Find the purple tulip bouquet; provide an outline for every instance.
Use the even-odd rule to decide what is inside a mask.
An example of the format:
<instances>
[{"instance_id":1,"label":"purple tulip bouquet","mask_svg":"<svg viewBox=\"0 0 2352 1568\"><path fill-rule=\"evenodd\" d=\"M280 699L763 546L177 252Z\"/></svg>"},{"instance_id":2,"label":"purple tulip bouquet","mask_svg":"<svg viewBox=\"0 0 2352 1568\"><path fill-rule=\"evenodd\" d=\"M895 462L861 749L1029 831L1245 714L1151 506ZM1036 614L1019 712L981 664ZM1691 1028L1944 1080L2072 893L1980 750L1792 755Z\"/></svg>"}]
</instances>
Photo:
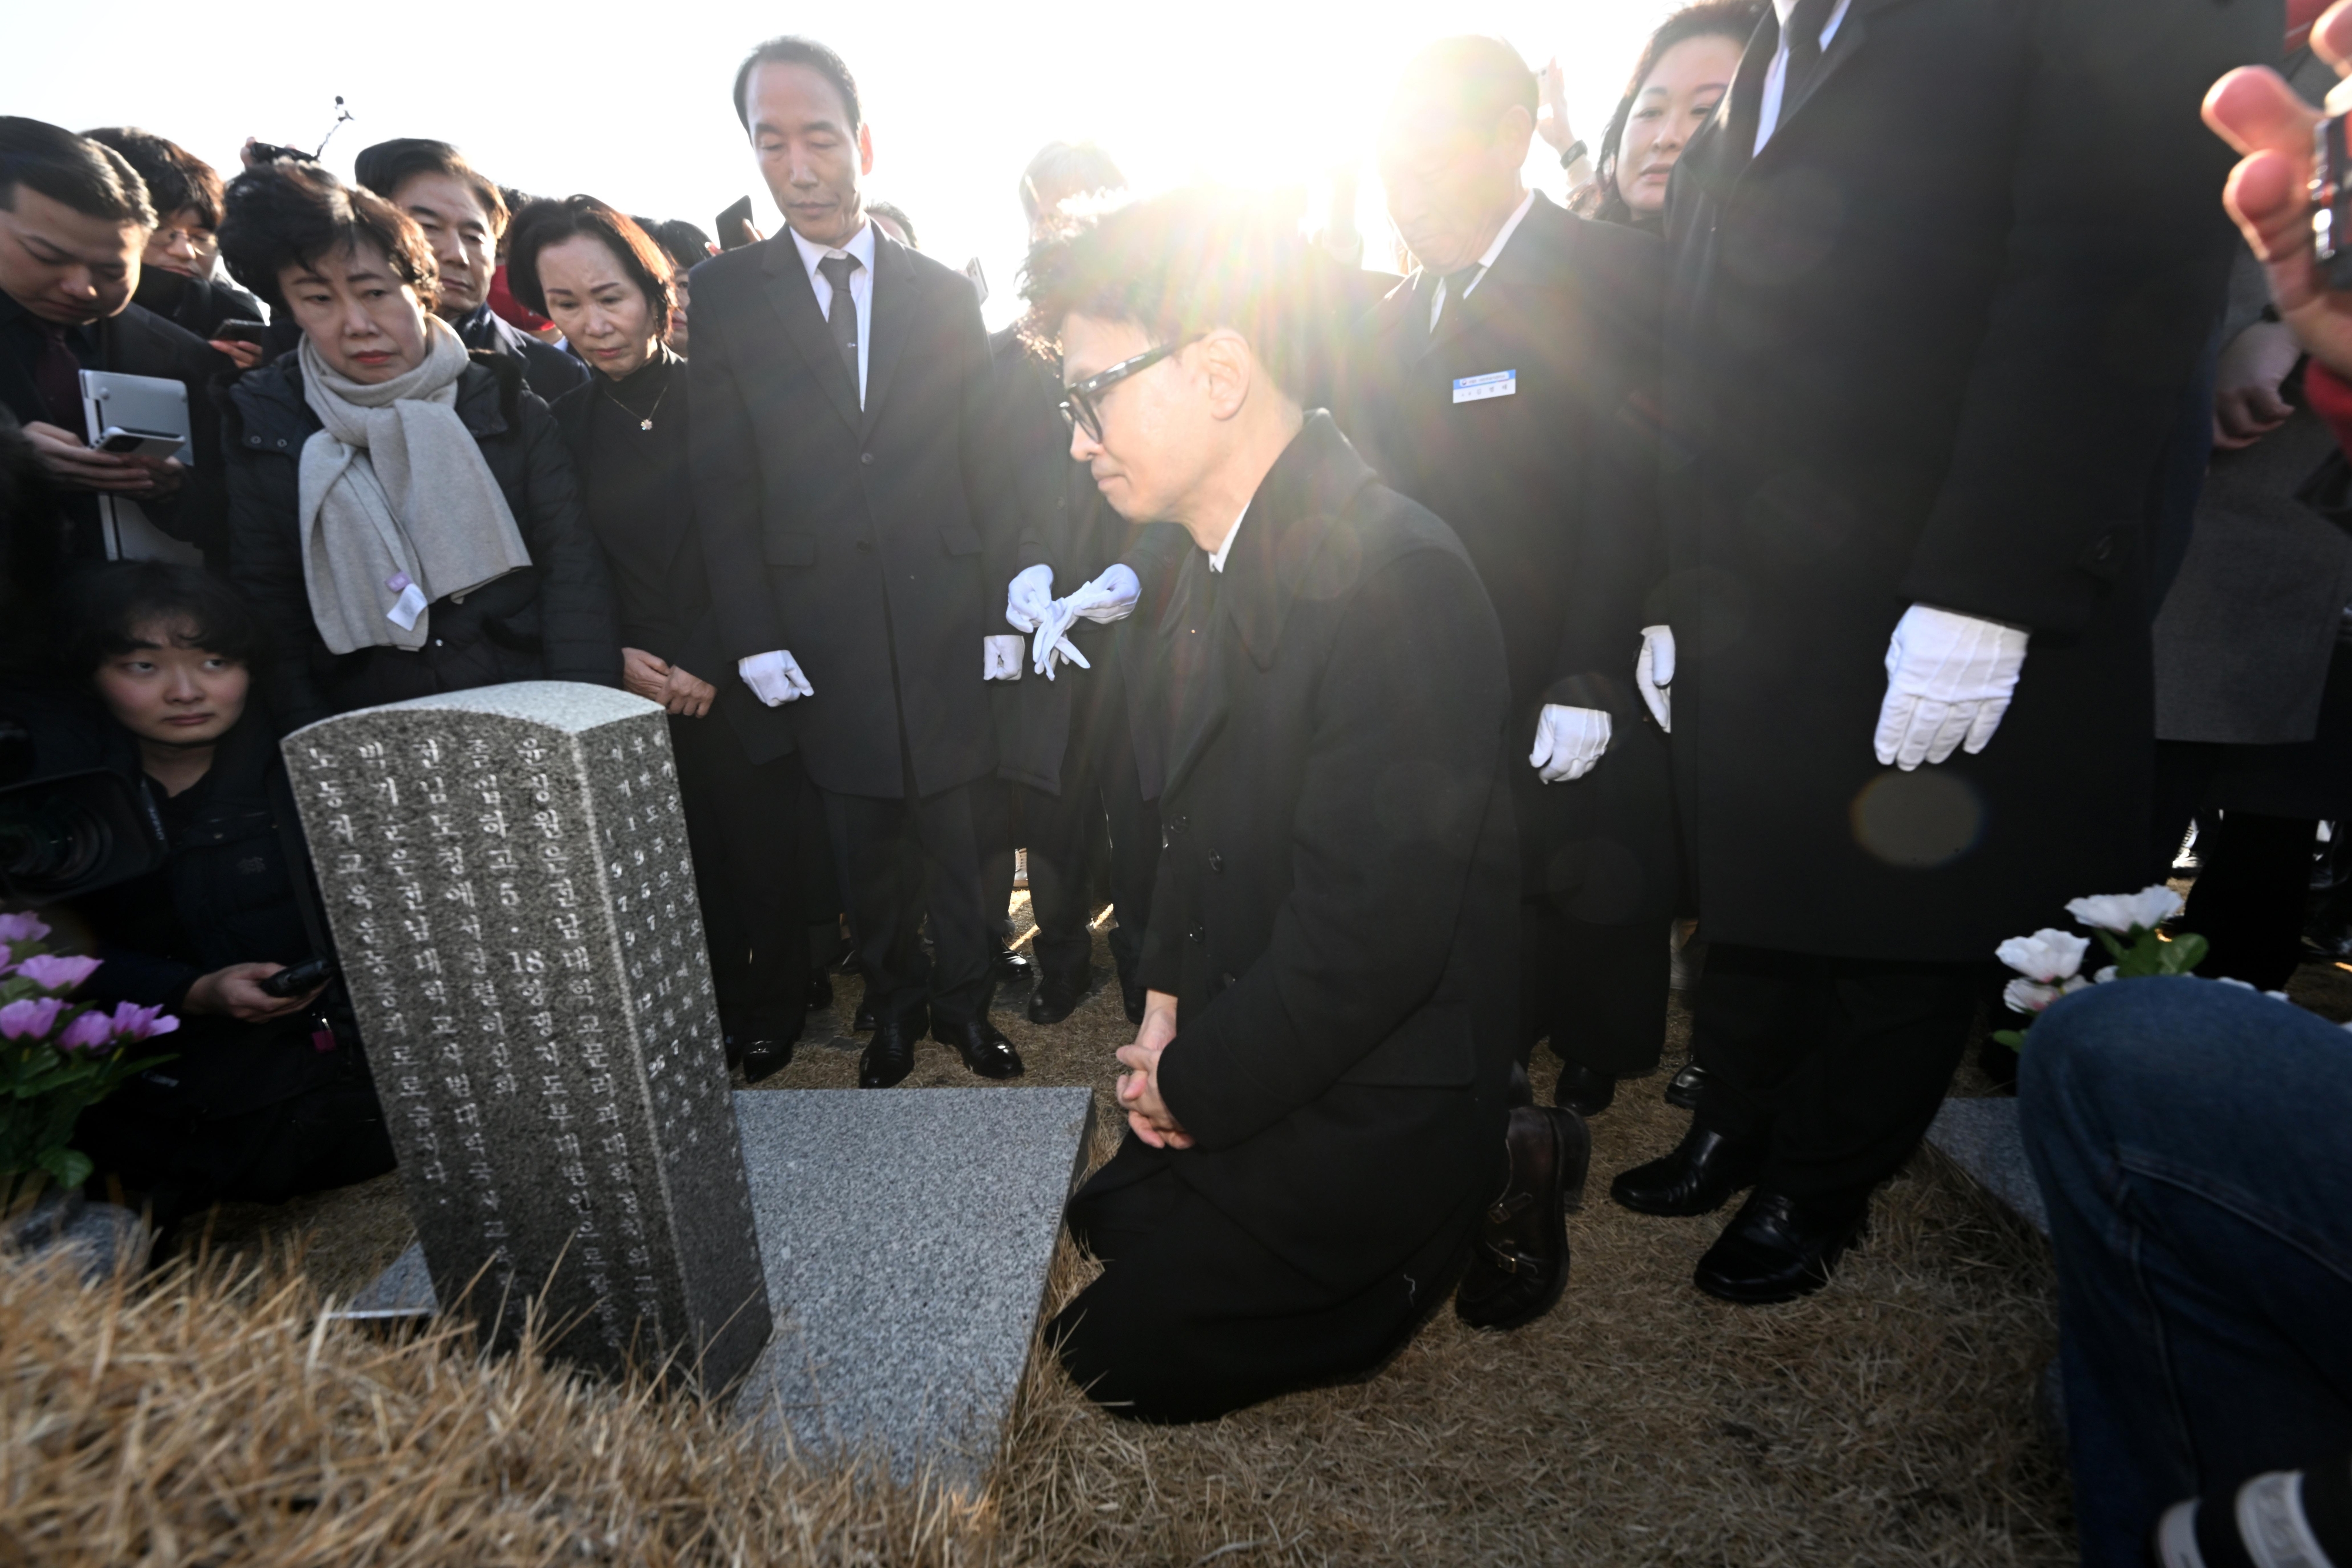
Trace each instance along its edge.
<instances>
[{"instance_id":1,"label":"purple tulip bouquet","mask_svg":"<svg viewBox=\"0 0 2352 1568\"><path fill-rule=\"evenodd\" d=\"M37 1190L43 1177L62 1190L78 1187L91 1174L91 1160L68 1145L80 1112L139 1072L170 1059L169 1055L132 1056L139 1043L176 1030L180 1020L159 1009L122 1002L110 1012L69 998L100 965L100 959L53 953L44 945L50 929L31 915L0 913L0 1212L12 1211Z\"/></svg>"}]
</instances>

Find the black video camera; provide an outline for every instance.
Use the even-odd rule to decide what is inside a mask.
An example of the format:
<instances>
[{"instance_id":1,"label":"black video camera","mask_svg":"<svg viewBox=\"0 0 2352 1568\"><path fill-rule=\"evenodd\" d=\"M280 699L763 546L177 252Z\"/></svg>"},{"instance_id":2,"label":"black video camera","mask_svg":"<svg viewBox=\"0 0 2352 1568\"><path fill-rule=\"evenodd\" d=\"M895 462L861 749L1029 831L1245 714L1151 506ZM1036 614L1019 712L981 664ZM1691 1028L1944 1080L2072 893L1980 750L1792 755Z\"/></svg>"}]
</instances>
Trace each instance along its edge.
<instances>
[{"instance_id":1,"label":"black video camera","mask_svg":"<svg viewBox=\"0 0 2352 1568\"><path fill-rule=\"evenodd\" d=\"M37 773L32 733L18 720L0 716L0 904L38 905L67 899L146 874L163 863L167 846L160 824L131 781L111 769L88 768Z\"/></svg>"}]
</instances>

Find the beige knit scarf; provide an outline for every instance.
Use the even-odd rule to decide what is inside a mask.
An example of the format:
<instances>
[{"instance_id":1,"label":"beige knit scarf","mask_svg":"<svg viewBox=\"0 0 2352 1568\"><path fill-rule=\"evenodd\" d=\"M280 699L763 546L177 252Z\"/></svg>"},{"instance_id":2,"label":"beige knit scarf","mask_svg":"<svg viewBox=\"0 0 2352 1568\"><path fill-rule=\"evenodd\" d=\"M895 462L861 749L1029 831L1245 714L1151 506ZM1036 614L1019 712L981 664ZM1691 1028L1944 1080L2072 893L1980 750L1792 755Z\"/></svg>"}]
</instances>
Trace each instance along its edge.
<instances>
[{"instance_id":1,"label":"beige knit scarf","mask_svg":"<svg viewBox=\"0 0 2352 1568\"><path fill-rule=\"evenodd\" d=\"M314 621L329 650L339 654L373 645L418 650L428 641L431 601L465 594L531 562L512 514L472 434L455 411L457 382L470 361L455 329L428 315L426 354L419 364L389 382L363 385L330 369L306 335L299 347L305 399L324 424L303 446L299 466L299 526L304 574Z\"/></svg>"}]
</instances>

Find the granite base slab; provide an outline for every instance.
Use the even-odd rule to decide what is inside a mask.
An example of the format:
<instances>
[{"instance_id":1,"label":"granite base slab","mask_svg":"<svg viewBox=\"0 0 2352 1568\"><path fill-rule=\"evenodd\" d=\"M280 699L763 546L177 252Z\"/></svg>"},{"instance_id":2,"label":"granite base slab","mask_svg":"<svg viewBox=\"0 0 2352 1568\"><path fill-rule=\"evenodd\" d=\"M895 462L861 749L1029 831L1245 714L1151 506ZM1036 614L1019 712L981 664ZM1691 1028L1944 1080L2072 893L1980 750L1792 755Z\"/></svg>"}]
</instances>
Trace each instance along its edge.
<instances>
[{"instance_id":1,"label":"granite base slab","mask_svg":"<svg viewBox=\"0 0 2352 1568\"><path fill-rule=\"evenodd\" d=\"M1927 1134L1927 1141L1952 1160L1998 1200L2045 1235L2049 1233L2047 1212L2025 1151L2019 1117L2019 1103L2014 1097L1946 1098Z\"/></svg>"},{"instance_id":2,"label":"granite base slab","mask_svg":"<svg viewBox=\"0 0 2352 1568\"><path fill-rule=\"evenodd\" d=\"M925 1469L950 1485L976 1489L990 1463L1027 1359L1067 1197L1089 1145L1094 1097L1085 1087L1040 1089L737 1092L735 1110L777 1331L737 1396L738 1410L806 1448L862 1449L885 1458L902 1480Z\"/></svg>"},{"instance_id":3,"label":"granite base slab","mask_svg":"<svg viewBox=\"0 0 2352 1568\"><path fill-rule=\"evenodd\" d=\"M735 1091L734 1106L776 1332L736 1395L737 1412L809 1450L862 1449L885 1458L902 1480L926 1469L950 1485L973 1490L982 1482L1024 1369L1066 1200L1089 1145L1094 1111L1090 1090ZM414 1245L335 1316L383 1322L430 1315L437 1307L421 1249Z\"/></svg>"}]
</instances>

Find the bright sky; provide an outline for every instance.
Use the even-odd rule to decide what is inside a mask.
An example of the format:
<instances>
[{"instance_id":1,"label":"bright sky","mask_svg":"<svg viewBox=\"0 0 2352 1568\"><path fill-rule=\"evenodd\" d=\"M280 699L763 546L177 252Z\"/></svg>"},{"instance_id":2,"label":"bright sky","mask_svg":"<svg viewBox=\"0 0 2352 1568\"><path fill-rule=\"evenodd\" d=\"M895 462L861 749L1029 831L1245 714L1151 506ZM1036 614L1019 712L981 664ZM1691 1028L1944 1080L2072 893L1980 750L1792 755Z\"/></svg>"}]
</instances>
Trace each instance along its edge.
<instances>
[{"instance_id":1,"label":"bright sky","mask_svg":"<svg viewBox=\"0 0 2352 1568\"><path fill-rule=\"evenodd\" d=\"M245 136L315 147L341 93L355 117L330 143L325 162L348 179L353 153L373 141L412 134L455 141L492 178L540 195L591 192L626 211L712 225L717 212L748 193L767 233L780 226L728 99L733 71L751 45L775 32L805 31L838 49L857 77L877 147L870 192L907 208L927 252L954 267L980 256L992 288L990 324L1011 319L1025 237L1015 185L1034 150L1052 139L1099 140L1145 193L1200 177L1251 185L1318 185L1336 164L1365 157L1392 76L1414 48L1438 35L1481 30L1508 38L1537 68L1556 55L1565 67L1572 125L1596 141L1647 32L1676 0L1465 0L1338 5L1291 0L1173 0L1146 6L1112 0L1014 7L929 1L816 8L671 0L565 6L474 4L449 12L327 3L275 10L121 0L100 7L29 3L13 17L0 58L0 110L80 129L131 122L173 139L230 173ZM1538 140L1528 176L1558 197L1561 172ZM1364 215L1371 236L1379 190L1367 178ZM1040 29L1022 37L1015 11Z\"/></svg>"}]
</instances>

